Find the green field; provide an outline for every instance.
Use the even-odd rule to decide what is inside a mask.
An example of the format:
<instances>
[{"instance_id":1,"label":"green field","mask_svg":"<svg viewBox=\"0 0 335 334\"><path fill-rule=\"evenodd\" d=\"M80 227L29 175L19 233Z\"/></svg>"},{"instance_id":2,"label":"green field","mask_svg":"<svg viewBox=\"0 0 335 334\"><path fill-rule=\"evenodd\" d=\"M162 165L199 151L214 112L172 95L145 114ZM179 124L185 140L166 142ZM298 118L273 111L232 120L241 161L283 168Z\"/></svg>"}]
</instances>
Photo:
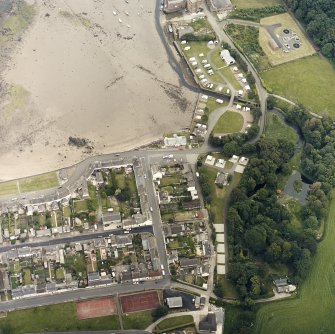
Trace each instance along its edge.
<instances>
[{"instance_id":1,"label":"green field","mask_svg":"<svg viewBox=\"0 0 335 334\"><path fill-rule=\"evenodd\" d=\"M76 308L75 303L65 303L19 311L9 312L6 318L0 318L0 328L4 334L20 334L30 332L61 331L80 330L105 330L120 329L119 319L117 315L83 320L78 320L76 314Z\"/></svg>"},{"instance_id":2,"label":"green field","mask_svg":"<svg viewBox=\"0 0 335 334\"><path fill-rule=\"evenodd\" d=\"M334 97L335 77L335 71L331 64L326 60L316 55L277 66L274 68L261 74L263 80L267 89L274 93L285 97L293 101L302 103L305 107L310 108L317 113L324 114L335 115L335 101Z\"/></svg>"},{"instance_id":3,"label":"green field","mask_svg":"<svg viewBox=\"0 0 335 334\"><path fill-rule=\"evenodd\" d=\"M236 78L232 72L229 66L224 68L219 70L219 71L226 79L234 88L234 89L238 90L242 89L242 85L241 84Z\"/></svg>"},{"instance_id":4,"label":"green field","mask_svg":"<svg viewBox=\"0 0 335 334\"><path fill-rule=\"evenodd\" d=\"M86 212L88 211L88 207L87 202L86 200L77 200L79 201L74 201L74 206L75 210L77 213L82 212Z\"/></svg>"},{"instance_id":5,"label":"green field","mask_svg":"<svg viewBox=\"0 0 335 334\"><path fill-rule=\"evenodd\" d=\"M275 139L275 140L280 139L286 139L295 144L298 142L298 135L296 131L292 128L285 124L285 122L280 118L276 115L272 113L267 113L266 118L265 137Z\"/></svg>"},{"instance_id":6,"label":"green field","mask_svg":"<svg viewBox=\"0 0 335 334\"><path fill-rule=\"evenodd\" d=\"M6 182L0 183L0 196L5 195L11 195L18 194L17 181L10 181Z\"/></svg>"},{"instance_id":7,"label":"green field","mask_svg":"<svg viewBox=\"0 0 335 334\"><path fill-rule=\"evenodd\" d=\"M213 224L219 224L223 223L224 219L224 214L225 206L227 203L227 196L229 192L230 188L233 188L237 186L240 180L242 174L234 173L233 180L229 185L222 188L217 187L214 183L217 175L217 171L215 168L204 166L199 168L199 174L206 174L211 192L212 200L210 204L207 204L207 208L209 211L213 220Z\"/></svg>"},{"instance_id":8,"label":"green field","mask_svg":"<svg viewBox=\"0 0 335 334\"><path fill-rule=\"evenodd\" d=\"M228 106L229 102L229 100L228 99L222 100L225 101L221 104L215 101L217 100L209 96L206 106L206 107L208 111L208 117L209 115L209 114L217 109Z\"/></svg>"},{"instance_id":9,"label":"green field","mask_svg":"<svg viewBox=\"0 0 335 334\"><path fill-rule=\"evenodd\" d=\"M300 289L300 294L299 298L293 300L279 301L261 306L257 313L257 320L255 326L255 333L270 333L274 334L285 333L285 334L296 333L312 334L317 333L335 333L335 327L334 307L335 303L335 262L334 251L335 229L335 199L333 199L330 205L330 210L327 222L326 234L324 240L319 244L317 253L314 259L310 274Z\"/></svg>"},{"instance_id":10,"label":"green field","mask_svg":"<svg viewBox=\"0 0 335 334\"><path fill-rule=\"evenodd\" d=\"M34 191L57 187L59 184L58 178L56 172L50 172L52 173L48 173L30 177L19 180L20 191L21 193Z\"/></svg>"},{"instance_id":11,"label":"green field","mask_svg":"<svg viewBox=\"0 0 335 334\"><path fill-rule=\"evenodd\" d=\"M256 8L269 7L283 4L281 0L232 0L233 5L237 7L238 8Z\"/></svg>"},{"instance_id":12,"label":"green field","mask_svg":"<svg viewBox=\"0 0 335 334\"><path fill-rule=\"evenodd\" d=\"M155 327L154 332L159 333L165 332L171 330L188 326L194 323L194 320L192 315L182 315L184 316L179 316L168 318L164 320L163 320Z\"/></svg>"},{"instance_id":13,"label":"green field","mask_svg":"<svg viewBox=\"0 0 335 334\"><path fill-rule=\"evenodd\" d=\"M133 329L143 330L149 326L150 324L154 322L154 320L152 316L152 312L153 311L149 310L148 311L136 312L137 313L128 314L127 316L123 315L122 317L122 321L124 330L135 330Z\"/></svg>"},{"instance_id":14,"label":"green field","mask_svg":"<svg viewBox=\"0 0 335 334\"><path fill-rule=\"evenodd\" d=\"M241 131L242 128L244 123L244 119L242 115L236 112L232 111L226 111L219 119L215 126L213 130L214 134L218 134L235 133Z\"/></svg>"}]
</instances>

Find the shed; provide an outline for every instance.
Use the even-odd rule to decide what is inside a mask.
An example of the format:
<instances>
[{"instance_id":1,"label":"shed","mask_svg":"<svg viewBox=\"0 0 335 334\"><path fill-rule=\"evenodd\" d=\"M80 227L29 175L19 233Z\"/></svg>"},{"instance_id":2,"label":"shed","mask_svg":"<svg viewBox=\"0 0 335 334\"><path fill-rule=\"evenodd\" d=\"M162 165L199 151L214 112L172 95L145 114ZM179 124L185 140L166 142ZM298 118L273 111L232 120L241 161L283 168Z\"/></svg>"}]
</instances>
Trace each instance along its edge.
<instances>
[{"instance_id":1,"label":"shed","mask_svg":"<svg viewBox=\"0 0 335 334\"><path fill-rule=\"evenodd\" d=\"M166 302L168 306L170 309L173 308L181 308L183 306L182 297L178 296L180 297L172 297L166 298Z\"/></svg>"}]
</instances>

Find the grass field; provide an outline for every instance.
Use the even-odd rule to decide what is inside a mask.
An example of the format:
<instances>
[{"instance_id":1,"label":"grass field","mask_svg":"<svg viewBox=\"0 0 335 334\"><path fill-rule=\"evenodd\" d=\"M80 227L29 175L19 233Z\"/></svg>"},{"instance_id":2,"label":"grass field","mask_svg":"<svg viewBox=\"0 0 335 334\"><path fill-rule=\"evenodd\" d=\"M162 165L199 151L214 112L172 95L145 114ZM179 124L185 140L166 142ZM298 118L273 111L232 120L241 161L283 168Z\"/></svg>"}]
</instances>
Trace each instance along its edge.
<instances>
[{"instance_id":1,"label":"grass field","mask_svg":"<svg viewBox=\"0 0 335 334\"><path fill-rule=\"evenodd\" d=\"M163 320L155 327L154 332L159 333L169 331L174 329L181 328L194 324L194 320L192 315L185 315L183 316L178 316L170 318Z\"/></svg>"},{"instance_id":2,"label":"grass field","mask_svg":"<svg viewBox=\"0 0 335 334\"><path fill-rule=\"evenodd\" d=\"M242 85L241 84L236 78L232 72L229 66L224 68L219 70L230 84L234 87L234 89L238 90L242 89Z\"/></svg>"},{"instance_id":3,"label":"grass field","mask_svg":"<svg viewBox=\"0 0 335 334\"><path fill-rule=\"evenodd\" d=\"M286 125L284 121L276 115L272 113L267 113L266 118L265 137L275 139L284 139L284 138L295 144L298 142L298 135L295 130L290 127Z\"/></svg>"},{"instance_id":4,"label":"grass field","mask_svg":"<svg viewBox=\"0 0 335 334\"><path fill-rule=\"evenodd\" d=\"M317 253L314 259L310 274L301 288L299 298L292 300L282 301L266 304L261 306L257 313L257 320L255 326L255 333L270 333L274 334L285 333L285 334L296 333L312 334L317 333L335 333L335 327L334 307L335 303L335 263L334 250L335 228L335 199L333 199L330 205L330 209L328 218L325 237L323 241L319 244Z\"/></svg>"},{"instance_id":5,"label":"grass field","mask_svg":"<svg viewBox=\"0 0 335 334\"><path fill-rule=\"evenodd\" d=\"M86 212L88 211L88 207L87 202L86 200L77 200L79 201L75 201L74 204L75 211L79 213L80 212Z\"/></svg>"},{"instance_id":6,"label":"grass field","mask_svg":"<svg viewBox=\"0 0 335 334\"><path fill-rule=\"evenodd\" d=\"M61 331L80 330L105 330L120 329L119 319L117 315L83 320L78 320L76 314L76 308L75 303L67 303L63 304L58 304L49 306L30 309L26 310L16 311L8 313L6 318L0 318L0 328L4 334L20 334L30 332Z\"/></svg>"},{"instance_id":7,"label":"grass field","mask_svg":"<svg viewBox=\"0 0 335 334\"><path fill-rule=\"evenodd\" d=\"M327 114L331 116L335 116L335 101L334 97L335 77L335 71L331 64L326 60L316 55L278 66L261 74L263 80L267 89L274 93L285 97L295 102L299 102L308 108L310 108L315 112L321 114Z\"/></svg>"},{"instance_id":8,"label":"grass field","mask_svg":"<svg viewBox=\"0 0 335 334\"><path fill-rule=\"evenodd\" d=\"M56 172L50 172L52 173L48 173L30 177L28 178L21 179L19 182L20 190L21 193L34 191L51 188L58 186L59 184L58 178Z\"/></svg>"},{"instance_id":9,"label":"grass field","mask_svg":"<svg viewBox=\"0 0 335 334\"><path fill-rule=\"evenodd\" d=\"M134 329L143 330L149 326L150 324L154 322L154 320L152 316L152 310L148 310L146 311L138 312L122 316L122 321L124 329L125 330L132 330Z\"/></svg>"},{"instance_id":10,"label":"grass field","mask_svg":"<svg viewBox=\"0 0 335 334\"><path fill-rule=\"evenodd\" d=\"M215 98L209 97L207 102L206 107L208 110L208 115L213 111L220 108L227 106L228 106L229 102L229 100L222 100L225 101L221 104L215 101L217 100L213 99Z\"/></svg>"},{"instance_id":11,"label":"grass field","mask_svg":"<svg viewBox=\"0 0 335 334\"><path fill-rule=\"evenodd\" d=\"M302 43L299 49L295 49L295 50L291 52L285 53L280 49L274 50L270 47L269 42L270 36L264 27L261 27L259 31L259 42L263 50L267 56L269 60L272 65L278 65L284 63L314 54L315 50L303 32L299 27L295 21L288 13L286 13L277 15L261 19L261 25L271 25L281 23L281 26L274 30L275 34L281 34L283 28L289 28L296 32L300 39Z\"/></svg>"},{"instance_id":12,"label":"grass field","mask_svg":"<svg viewBox=\"0 0 335 334\"><path fill-rule=\"evenodd\" d=\"M269 7L283 4L281 0L232 0L233 5L237 7L238 8L256 8Z\"/></svg>"},{"instance_id":13,"label":"grass field","mask_svg":"<svg viewBox=\"0 0 335 334\"><path fill-rule=\"evenodd\" d=\"M242 115L236 112L232 111L226 111L219 119L214 128L213 131L216 134L234 133L239 132L242 128L244 123L244 119Z\"/></svg>"},{"instance_id":14,"label":"grass field","mask_svg":"<svg viewBox=\"0 0 335 334\"><path fill-rule=\"evenodd\" d=\"M218 188L214 183L216 178L217 172L215 168L204 166L198 169L200 174L203 173L207 175L208 181L211 191L212 198L212 202L207 207L211 214L211 217L213 217L213 224L222 224L224 220L224 211L227 200L227 196L230 188L235 188L238 184L242 174L235 173L231 182L228 186L222 188Z\"/></svg>"},{"instance_id":15,"label":"grass field","mask_svg":"<svg viewBox=\"0 0 335 334\"><path fill-rule=\"evenodd\" d=\"M0 196L5 195L11 195L18 194L17 181L10 181L6 182L0 183Z\"/></svg>"}]
</instances>

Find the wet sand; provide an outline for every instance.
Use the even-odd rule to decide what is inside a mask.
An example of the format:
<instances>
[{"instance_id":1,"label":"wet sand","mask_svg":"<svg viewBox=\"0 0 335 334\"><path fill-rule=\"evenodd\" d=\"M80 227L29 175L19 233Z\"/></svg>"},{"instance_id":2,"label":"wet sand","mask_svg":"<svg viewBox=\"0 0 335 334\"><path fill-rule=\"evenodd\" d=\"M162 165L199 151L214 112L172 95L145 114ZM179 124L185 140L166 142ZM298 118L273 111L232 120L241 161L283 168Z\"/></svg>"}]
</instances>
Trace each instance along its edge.
<instances>
[{"instance_id":1,"label":"wet sand","mask_svg":"<svg viewBox=\"0 0 335 334\"><path fill-rule=\"evenodd\" d=\"M195 102L195 94L181 87L177 75L170 66L165 52L155 27L155 2L144 0L114 0L60 0L56 2L51 0L35 0L37 13L34 22L24 34L22 39L13 50L6 69L2 74L2 84L10 93L2 99L0 114L0 136L3 144L0 148L0 178L4 180L49 171L70 165L90 155L131 149L160 138L163 134L189 126L190 121ZM87 139L92 149L72 147L67 144L69 136Z\"/></svg>"}]
</instances>

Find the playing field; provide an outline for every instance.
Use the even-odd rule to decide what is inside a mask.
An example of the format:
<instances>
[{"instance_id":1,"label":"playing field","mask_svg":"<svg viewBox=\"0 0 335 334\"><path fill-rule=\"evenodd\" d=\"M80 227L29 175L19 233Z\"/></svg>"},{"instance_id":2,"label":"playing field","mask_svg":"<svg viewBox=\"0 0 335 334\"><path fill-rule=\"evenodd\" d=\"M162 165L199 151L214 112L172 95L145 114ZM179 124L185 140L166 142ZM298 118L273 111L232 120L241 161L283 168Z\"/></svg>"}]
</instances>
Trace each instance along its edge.
<instances>
[{"instance_id":1,"label":"playing field","mask_svg":"<svg viewBox=\"0 0 335 334\"><path fill-rule=\"evenodd\" d=\"M34 191L46 189L58 186L59 184L58 178L56 172L50 172L52 173L48 173L30 177L28 178L21 179L19 182L20 187L20 191L21 193Z\"/></svg>"},{"instance_id":2,"label":"playing field","mask_svg":"<svg viewBox=\"0 0 335 334\"><path fill-rule=\"evenodd\" d=\"M326 60L316 55L309 57L285 64L283 64L261 74L263 80L267 89L274 93L285 97L295 102L300 102L306 107L311 108L315 113L335 115L335 101L334 97L335 77L335 71L331 64Z\"/></svg>"},{"instance_id":3,"label":"playing field","mask_svg":"<svg viewBox=\"0 0 335 334\"><path fill-rule=\"evenodd\" d=\"M0 183L0 196L5 195L13 195L18 193L17 182L18 181L10 181L6 182Z\"/></svg>"},{"instance_id":4,"label":"playing field","mask_svg":"<svg viewBox=\"0 0 335 334\"><path fill-rule=\"evenodd\" d=\"M300 298L296 299L271 303L261 306L257 314L257 319L254 333L260 334L299 333L309 334L320 333L335 333L335 319L334 315L335 299L335 261L334 252L335 248L334 244L335 236L335 199L333 199L330 205L330 210L327 222L326 234L324 239L319 245L317 253L314 259L310 275L301 288Z\"/></svg>"},{"instance_id":5,"label":"playing field","mask_svg":"<svg viewBox=\"0 0 335 334\"><path fill-rule=\"evenodd\" d=\"M314 54L315 50L308 40L305 34L299 27L295 21L288 13L282 14L264 18L260 20L261 26L259 32L259 41L260 45L267 56L271 64L275 66L284 63ZM274 34L279 35L283 33L283 29L287 28L293 30L301 41L301 45L298 49L294 49L289 52L285 53L281 48L274 49L270 47L269 41L271 37L269 33L264 26L276 25L274 24L280 24L280 26L274 29Z\"/></svg>"},{"instance_id":6,"label":"playing field","mask_svg":"<svg viewBox=\"0 0 335 334\"><path fill-rule=\"evenodd\" d=\"M94 318L106 316L117 314L117 308L115 300L112 298L102 298L100 299L92 300L80 302L76 304L77 316L79 320L91 318Z\"/></svg>"},{"instance_id":7,"label":"playing field","mask_svg":"<svg viewBox=\"0 0 335 334\"><path fill-rule=\"evenodd\" d=\"M238 9L241 8L256 8L269 7L283 4L281 0L232 0L233 5L237 7Z\"/></svg>"},{"instance_id":8,"label":"playing field","mask_svg":"<svg viewBox=\"0 0 335 334\"><path fill-rule=\"evenodd\" d=\"M141 293L130 295L120 296L120 300L122 308L123 313L128 313L141 311L146 310L153 309L159 306L160 304L159 296L157 291L151 291L149 292Z\"/></svg>"},{"instance_id":9,"label":"playing field","mask_svg":"<svg viewBox=\"0 0 335 334\"><path fill-rule=\"evenodd\" d=\"M243 116L236 112L232 111L226 111L219 119L214 128L213 131L214 134L218 134L235 133L241 131L242 127L243 127L244 121Z\"/></svg>"}]
</instances>

